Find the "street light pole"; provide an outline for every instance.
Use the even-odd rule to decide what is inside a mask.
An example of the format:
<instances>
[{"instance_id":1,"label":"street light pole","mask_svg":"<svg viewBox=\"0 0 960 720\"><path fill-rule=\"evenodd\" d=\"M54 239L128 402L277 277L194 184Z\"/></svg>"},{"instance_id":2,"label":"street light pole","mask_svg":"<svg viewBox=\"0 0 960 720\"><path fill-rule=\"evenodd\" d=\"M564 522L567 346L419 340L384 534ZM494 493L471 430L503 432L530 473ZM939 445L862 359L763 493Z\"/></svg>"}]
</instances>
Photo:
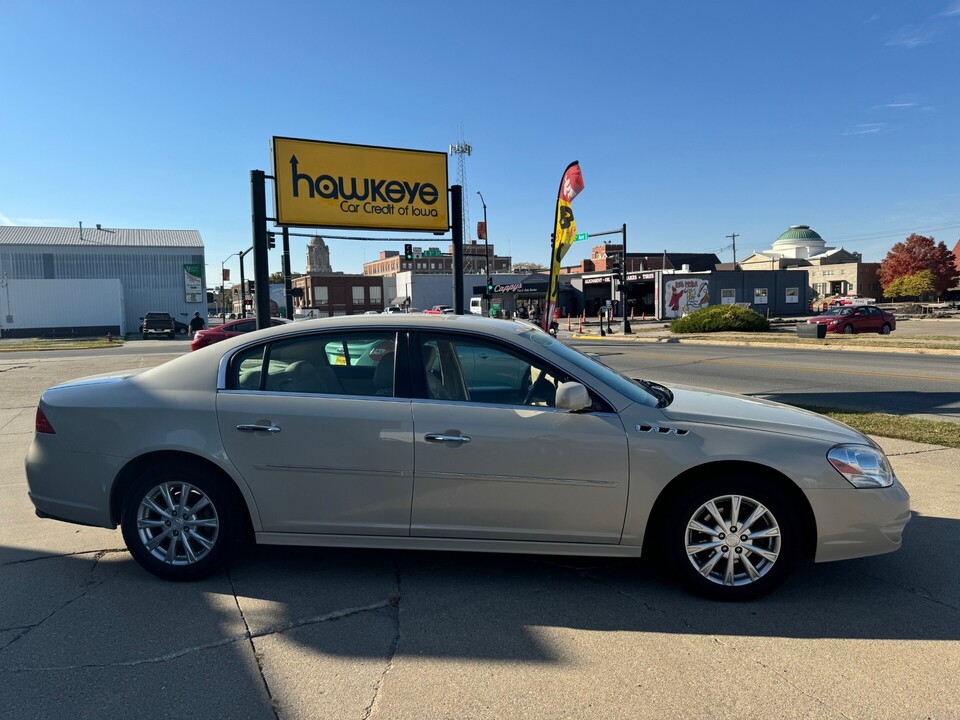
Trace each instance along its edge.
<instances>
[{"instance_id":1,"label":"street light pole","mask_svg":"<svg viewBox=\"0 0 960 720\"><path fill-rule=\"evenodd\" d=\"M220 294L221 314L221 321L225 320L226 311L224 295L225 293L224 266L226 261L240 253L235 252L231 254L221 262L221 290Z\"/></svg>"},{"instance_id":2,"label":"street light pole","mask_svg":"<svg viewBox=\"0 0 960 720\"><path fill-rule=\"evenodd\" d=\"M483 209L484 221L484 236L485 258L485 276L484 281L486 285L486 277L492 277L490 270L489 243L488 241L489 233L487 222L487 207L480 191L477 191L478 196L480 197ZM488 296L488 305L487 310L489 313L491 299Z\"/></svg>"}]
</instances>

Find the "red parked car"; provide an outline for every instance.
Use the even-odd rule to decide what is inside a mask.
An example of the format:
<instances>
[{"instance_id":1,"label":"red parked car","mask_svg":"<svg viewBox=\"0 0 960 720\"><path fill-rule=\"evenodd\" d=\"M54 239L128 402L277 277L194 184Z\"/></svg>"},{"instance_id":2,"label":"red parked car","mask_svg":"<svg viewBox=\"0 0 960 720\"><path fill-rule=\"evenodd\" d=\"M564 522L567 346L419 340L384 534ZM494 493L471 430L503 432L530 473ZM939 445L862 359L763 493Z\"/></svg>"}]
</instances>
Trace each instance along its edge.
<instances>
[{"instance_id":1,"label":"red parked car","mask_svg":"<svg viewBox=\"0 0 960 720\"><path fill-rule=\"evenodd\" d=\"M888 334L897 328L894 314L880 309L874 305L864 305L862 306L846 306L832 307L814 318L810 318L807 322L811 324L826 324L827 332L849 334L868 332L874 332L882 334Z\"/></svg>"},{"instance_id":2,"label":"red parked car","mask_svg":"<svg viewBox=\"0 0 960 720\"><path fill-rule=\"evenodd\" d=\"M197 331L191 344L191 352L207 346L257 329L257 323L255 318L245 318L225 323L208 329ZM282 325L292 321L275 317L271 319L271 326Z\"/></svg>"}]
</instances>

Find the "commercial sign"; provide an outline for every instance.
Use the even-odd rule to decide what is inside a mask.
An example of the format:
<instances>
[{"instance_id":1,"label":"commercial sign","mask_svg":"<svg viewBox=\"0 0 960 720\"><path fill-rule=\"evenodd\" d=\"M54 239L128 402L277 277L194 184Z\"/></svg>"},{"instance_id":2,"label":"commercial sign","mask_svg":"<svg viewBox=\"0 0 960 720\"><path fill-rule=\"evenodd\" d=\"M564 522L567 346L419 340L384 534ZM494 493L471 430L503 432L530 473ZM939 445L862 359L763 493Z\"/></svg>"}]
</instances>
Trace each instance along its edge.
<instances>
[{"instance_id":1,"label":"commercial sign","mask_svg":"<svg viewBox=\"0 0 960 720\"><path fill-rule=\"evenodd\" d=\"M290 226L445 232L449 229L447 155L441 152L420 151L275 137L273 141L273 167L277 224Z\"/></svg>"},{"instance_id":2,"label":"commercial sign","mask_svg":"<svg viewBox=\"0 0 960 720\"><path fill-rule=\"evenodd\" d=\"M203 301L203 296L202 285L203 281L202 276L202 269L200 264L183 264L185 284L185 301L188 303L199 303Z\"/></svg>"}]
</instances>

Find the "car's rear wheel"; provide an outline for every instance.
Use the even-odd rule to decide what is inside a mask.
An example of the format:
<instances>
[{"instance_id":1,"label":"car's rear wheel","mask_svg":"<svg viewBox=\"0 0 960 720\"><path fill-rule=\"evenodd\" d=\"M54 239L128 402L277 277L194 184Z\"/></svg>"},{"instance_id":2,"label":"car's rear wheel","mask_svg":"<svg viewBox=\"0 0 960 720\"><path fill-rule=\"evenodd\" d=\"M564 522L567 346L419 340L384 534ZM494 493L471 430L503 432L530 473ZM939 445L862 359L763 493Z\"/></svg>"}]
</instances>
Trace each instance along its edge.
<instances>
[{"instance_id":1,"label":"car's rear wheel","mask_svg":"<svg viewBox=\"0 0 960 720\"><path fill-rule=\"evenodd\" d=\"M674 505L662 527L665 536L659 539L670 571L690 591L710 599L729 601L750 600L770 592L787 578L798 557L799 538L795 517L783 495L771 484L746 479L740 480L730 479L703 482L689 489Z\"/></svg>"},{"instance_id":2,"label":"car's rear wheel","mask_svg":"<svg viewBox=\"0 0 960 720\"><path fill-rule=\"evenodd\" d=\"M889 335L891 332L891 327L889 323L884 323L881 329L880 330L880 334L885 335Z\"/></svg>"},{"instance_id":3,"label":"car's rear wheel","mask_svg":"<svg viewBox=\"0 0 960 720\"><path fill-rule=\"evenodd\" d=\"M853 325L852 324L848 324L843 328L843 333L848 335L853 334L855 333L855 329Z\"/></svg>"},{"instance_id":4,"label":"car's rear wheel","mask_svg":"<svg viewBox=\"0 0 960 720\"><path fill-rule=\"evenodd\" d=\"M227 559L241 535L241 514L235 496L220 478L201 472L186 463L170 462L151 468L140 475L125 493L121 518L122 535L132 556L145 569L161 578L177 581L196 580L209 575Z\"/></svg>"}]
</instances>

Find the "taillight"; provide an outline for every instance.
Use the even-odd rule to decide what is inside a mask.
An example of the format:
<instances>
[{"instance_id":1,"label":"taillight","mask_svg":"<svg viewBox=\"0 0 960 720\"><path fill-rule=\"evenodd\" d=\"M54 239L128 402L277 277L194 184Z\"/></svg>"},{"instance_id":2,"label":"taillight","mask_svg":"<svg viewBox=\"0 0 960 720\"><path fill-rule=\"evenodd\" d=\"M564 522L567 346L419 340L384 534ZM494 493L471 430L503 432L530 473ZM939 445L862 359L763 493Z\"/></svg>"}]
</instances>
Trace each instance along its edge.
<instances>
[{"instance_id":1,"label":"taillight","mask_svg":"<svg viewBox=\"0 0 960 720\"><path fill-rule=\"evenodd\" d=\"M35 419L35 428L36 432L40 433L55 434L56 432L52 425L48 420L40 407L38 406Z\"/></svg>"}]
</instances>

